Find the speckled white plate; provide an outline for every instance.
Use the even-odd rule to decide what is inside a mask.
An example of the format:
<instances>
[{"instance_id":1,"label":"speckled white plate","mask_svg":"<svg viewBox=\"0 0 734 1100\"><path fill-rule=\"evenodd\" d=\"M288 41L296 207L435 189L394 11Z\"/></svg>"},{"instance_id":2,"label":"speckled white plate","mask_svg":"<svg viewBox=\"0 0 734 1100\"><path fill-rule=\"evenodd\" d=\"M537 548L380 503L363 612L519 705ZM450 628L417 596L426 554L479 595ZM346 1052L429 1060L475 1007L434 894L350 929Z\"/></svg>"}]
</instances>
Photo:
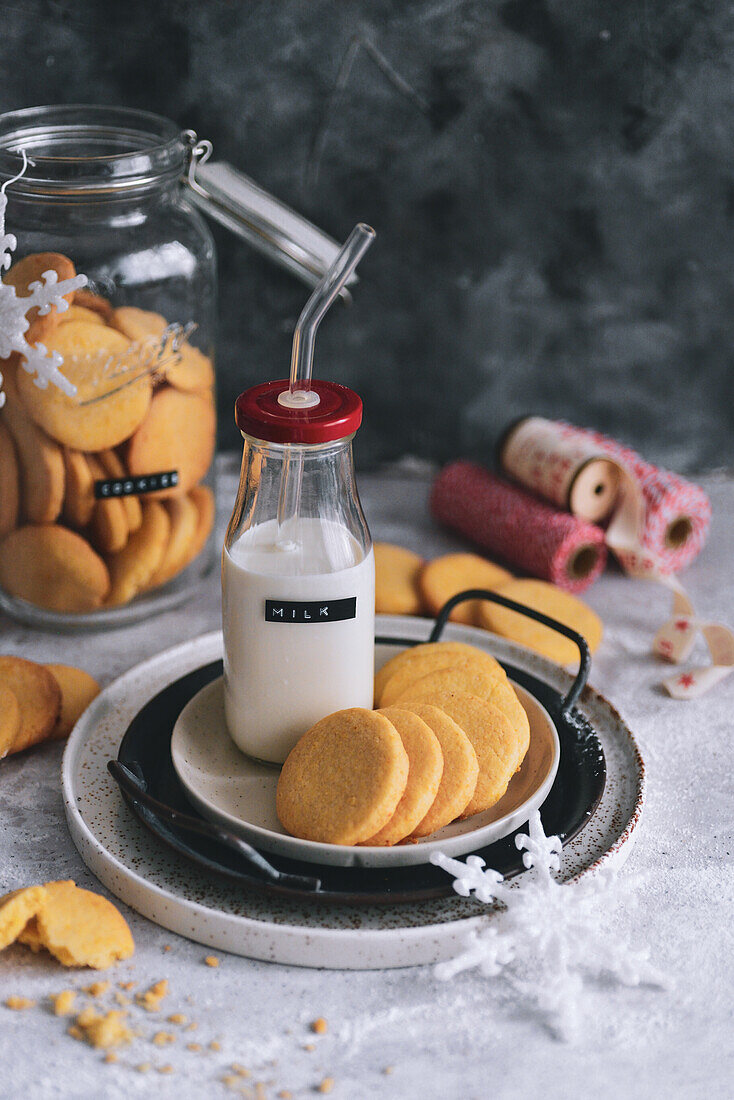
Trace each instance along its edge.
<instances>
[{"instance_id":1,"label":"speckled white plate","mask_svg":"<svg viewBox=\"0 0 734 1100\"><path fill-rule=\"evenodd\" d=\"M224 714L223 681L221 677L201 689L183 709L174 728L171 743L172 763L190 801L204 816L240 836L259 849L301 861L347 867L398 867L429 862L432 851L442 851L455 858L496 842L524 824L535 809L541 807L550 790L558 769L560 746L557 731L545 708L518 684L513 685L529 718L531 741L526 757L502 799L492 808L462 821L457 821L414 844L387 847L341 846L304 840L291 836L282 827L276 814L276 791L280 769L251 761L234 745L227 731Z\"/></svg>"},{"instance_id":2,"label":"speckled white plate","mask_svg":"<svg viewBox=\"0 0 734 1100\"><path fill-rule=\"evenodd\" d=\"M210 947L255 958L295 965L341 969L375 969L434 963L458 952L468 931L491 916L479 902L455 897L417 904L354 909L280 901L263 894L246 894L231 883L212 878L158 842L130 812L106 769L107 760L117 756L120 741L133 717L148 700L181 675L221 657L221 633L214 633L189 641L137 666L106 688L87 710L68 740L63 760L62 785L70 833L85 863L112 893L159 925ZM607 777L602 799L589 825L562 850L561 877L565 881L626 858L634 841L644 799L644 768L634 738L614 708L605 699L587 687L578 706L593 725L605 751ZM563 693L572 683L568 673L524 648L470 627L449 624L443 636L487 648L499 659L536 675ZM427 639L433 623L422 619L378 616L378 633L386 637Z\"/></svg>"}]
</instances>

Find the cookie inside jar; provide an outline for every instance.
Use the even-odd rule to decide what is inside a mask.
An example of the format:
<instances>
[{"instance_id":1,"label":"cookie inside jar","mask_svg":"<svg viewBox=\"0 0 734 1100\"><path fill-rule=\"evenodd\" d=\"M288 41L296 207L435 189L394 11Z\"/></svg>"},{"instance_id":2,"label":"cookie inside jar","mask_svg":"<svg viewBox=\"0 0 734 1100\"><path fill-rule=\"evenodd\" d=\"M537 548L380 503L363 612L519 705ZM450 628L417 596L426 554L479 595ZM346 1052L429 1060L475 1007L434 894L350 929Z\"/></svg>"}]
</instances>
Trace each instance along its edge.
<instances>
[{"instance_id":1,"label":"cookie inside jar","mask_svg":"<svg viewBox=\"0 0 734 1100\"><path fill-rule=\"evenodd\" d=\"M47 313L36 317L25 332L28 346L44 353L68 385L61 386L40 376L34 355L15 352L0 362L5 402L0 414L0 582L3 603L12 611L73 621L113 621L127 607L135 617L156 609L157 594L169 602L186 589L181 580L206 554L216 514L212 479L216 437L215 375L211 356L191 342L197 326L167 319L162 313L131 306L114 307L108 298L85 286L69 293ZM50 254L24 256L2 279L24 297L34 279L48 280L50 270L69 279L77 274L71 259ZM29 315L40 311L29 296Z\"/></svg>"}]
</instances>

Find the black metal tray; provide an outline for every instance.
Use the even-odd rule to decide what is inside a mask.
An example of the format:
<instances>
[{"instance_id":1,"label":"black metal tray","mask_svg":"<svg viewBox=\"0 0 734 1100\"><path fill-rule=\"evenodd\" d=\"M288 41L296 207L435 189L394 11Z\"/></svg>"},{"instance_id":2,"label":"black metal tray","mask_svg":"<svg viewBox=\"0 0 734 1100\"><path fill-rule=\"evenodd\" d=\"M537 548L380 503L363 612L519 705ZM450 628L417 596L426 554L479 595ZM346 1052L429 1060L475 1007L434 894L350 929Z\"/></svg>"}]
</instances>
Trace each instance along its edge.
<instances>
[{"instance_id":1,"label":"black metal tray","mask_svg":"<svg viewBox=\"0 0 734 1100\"><path fill-rule=\"evenodd\" d=\"M223 673L221 660L192 671L152 698L133 719L120 745L117 762L109 764L130 809L158 839L201 868L239 884L243 888L300 901L360 905L405 903L445 897L452 893L452 884L444 871L430 864L393 868L345 868L306 863L268 854L266 858L203 819L187 800L172 764L170 745L173 728L182 709L199 690ZM571 691L564 697L540 679L516 667L504 663L508 676L534 695L549 713L558 731L561 750L557 777L542 809L544 829L567 843L588 823L603 794L606 771L602 746L588 722L573 706L586 681L590 660L585 642L566 627L488 592L472 590L450 600L439 616L430 640L438 640L452 607L463 599L487 598L502 603L555 626L578 643L581 655L580 669ZM523 872L522 857L515 846L515 833L475 853L508 878ZM413 646L418 639L376 638L378 644Z\"/></svg>"}]
</instances>

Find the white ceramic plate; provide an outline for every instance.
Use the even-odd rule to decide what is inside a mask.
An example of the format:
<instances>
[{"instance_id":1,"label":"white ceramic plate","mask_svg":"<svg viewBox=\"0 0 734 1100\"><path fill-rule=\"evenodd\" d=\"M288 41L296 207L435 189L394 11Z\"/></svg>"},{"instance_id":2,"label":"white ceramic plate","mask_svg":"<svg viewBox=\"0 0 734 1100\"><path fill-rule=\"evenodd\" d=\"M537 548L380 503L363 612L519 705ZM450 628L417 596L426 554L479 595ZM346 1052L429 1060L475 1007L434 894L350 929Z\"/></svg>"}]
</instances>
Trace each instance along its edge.
<instances>
[{"instance_id":1,"label":"white ceramic plate","mask_svg":"<svg viewBox=\"0 0 734 1100\"><path fill-rule=\"evenodd\" d=\"M410 905L378 906L361 909L357 920L351 907L296 904L253 893L208 874L158 842L128 809L106 769L132 719L153 696L184 674L222 657L222 638L219 632L193 639L136 666L107 687L91 704L69 737L63 757L62 782L67 820L74 843L88 867L113 894L162 927L212 948L283 964L338 969L378 969L435 963L455 956L471 931L485 926L492 913L475 901L457 896ZM633 736L613 706L588 687L578 707L597 732L605 755L607 778L601 801L590 823L563 850L559 880L567 882L606 866L621 866L634 845L644 802L644 766ZM498 658L544 680L560 693L568 690L572 677L540 656L481 630L449 623L444 637L484 647ZM426 620L381 616L377 619L377 633L396 639L427 640L433 623ZM397 648L385 646L385 658Z\"/></svg>"},{"instance_id":2,"label":"white ceramic plate","mask_svg":"<svg viewBox=\"0 0 734 1100\"><path fill-rule=\"evenodd\" d=\"M513 684L530 722L530 746L520 769L511 781L503 798L491 809L456 822L415 843L389 847L343 846L298 839L285 832L276 815L276 790L280 768L256 763L244 755L233 743L226 729L223 702L223 681L221 677L200 690L184 708L174 728L171 744L173 765L189 799L204 816L265 851L308 862L353 867L396 867L429 862L431 852L441 851L454 857L482 848L508 835L527 821L531 812L540 807L551 789L558 767L560 747L556 728L542 704L517 684Z\"/></svg>"}]
</instances>

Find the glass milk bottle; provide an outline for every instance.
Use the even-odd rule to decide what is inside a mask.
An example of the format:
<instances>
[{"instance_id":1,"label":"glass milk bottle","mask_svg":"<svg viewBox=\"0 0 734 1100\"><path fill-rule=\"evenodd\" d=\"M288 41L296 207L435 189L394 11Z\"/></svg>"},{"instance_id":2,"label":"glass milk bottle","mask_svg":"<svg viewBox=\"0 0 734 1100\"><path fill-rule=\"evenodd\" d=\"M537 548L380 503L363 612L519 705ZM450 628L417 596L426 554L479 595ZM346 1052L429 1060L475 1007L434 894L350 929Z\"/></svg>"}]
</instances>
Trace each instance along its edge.
<instances>
[{"instance_id":1,"label":"glass milk bottle","mask_svg":"<svg viewBox=\"0 0 734 1100\"><path fill-rule=\"evenodd\" d=\"M363 416L360 396L336 382L310 380L313 338L318 323L374 235L365 240L367 227L357 227L332 269L314 293L296 327L291 379L265 383L248 390L237 399L235 419L245 442L238 495L225 540L222 560L225 716L230 735L243 752L263 762L282 763L300 736L319 719L342 708L372 706L374 663L374 560L371 539L357 492L351 442ZM352 247L349 264L342 254Z\"/></svg>"}]
</instances>

